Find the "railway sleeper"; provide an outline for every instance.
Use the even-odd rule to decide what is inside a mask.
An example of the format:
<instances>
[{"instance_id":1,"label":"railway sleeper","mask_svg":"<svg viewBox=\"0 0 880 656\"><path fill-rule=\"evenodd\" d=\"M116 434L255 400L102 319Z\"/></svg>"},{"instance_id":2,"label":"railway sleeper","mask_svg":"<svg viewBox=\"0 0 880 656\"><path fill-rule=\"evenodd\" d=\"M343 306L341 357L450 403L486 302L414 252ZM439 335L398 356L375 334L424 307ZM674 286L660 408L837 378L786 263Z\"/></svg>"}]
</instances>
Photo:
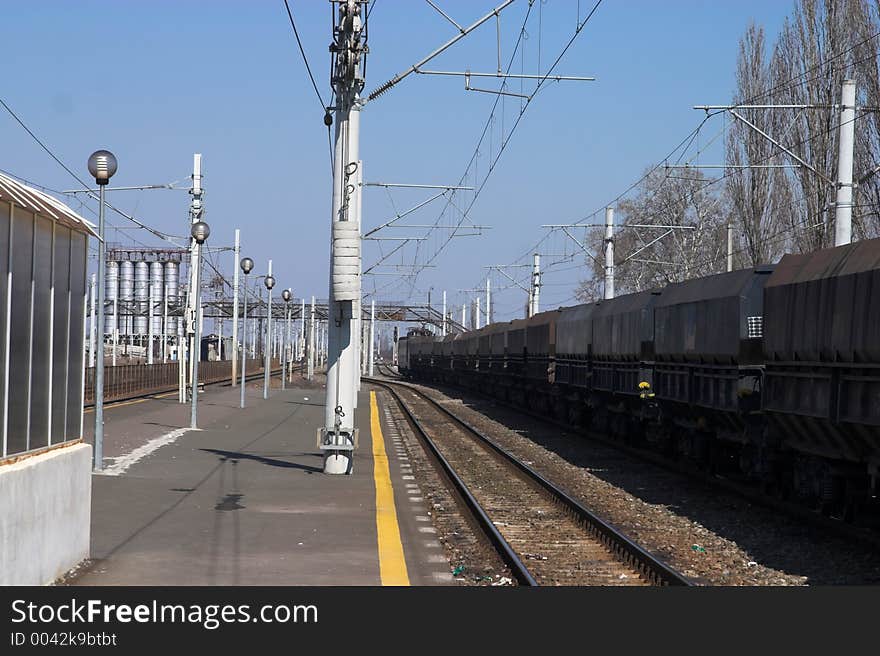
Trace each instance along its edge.
<instances>
[{"instance_id":1,"label":"railway sleeper","mask_svg":"<svg viewBox=\"0 0 880 656\"><path fill-rule=\"evenodd\" d=\"M740 482L756 488L764 494L809 508L828 516L862 526L880 529L880 463L871 473L860 465L797 452L784 446L781 437L761 424L760 417L751 412L735 418L707 416L682 408L682 414L673 421L636 397L595 391L589 392L569 387L560 393L545 385L506 374L493 375L491 381L468 371L460 371L452 383L568 425L571 430L592 431L603 434L630 447L647 449L690 469ZM429 376L413 372L413 379L430 380Z\"/></svg>"}]
</instances>

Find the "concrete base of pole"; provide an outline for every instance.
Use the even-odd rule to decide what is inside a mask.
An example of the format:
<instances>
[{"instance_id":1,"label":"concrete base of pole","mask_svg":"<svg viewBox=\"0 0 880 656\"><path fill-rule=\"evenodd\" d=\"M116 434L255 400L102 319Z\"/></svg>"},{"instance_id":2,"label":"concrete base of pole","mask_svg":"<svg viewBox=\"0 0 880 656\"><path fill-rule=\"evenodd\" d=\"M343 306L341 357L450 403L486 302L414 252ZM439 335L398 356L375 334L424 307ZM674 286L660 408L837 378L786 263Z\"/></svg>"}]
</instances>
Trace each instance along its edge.
<instances>
[{"instance_id":1,"label":"concrete base of pole","mask_svg":"<svg viewBox=\"0 0 880 656\"><path fill-rule=\"evenodd\" d=\"M338 475L340 474L345 475L353 473L353 459L350 450L343 452L326 452L324 462L324 473Z\"/></svg>"}]
</instances>

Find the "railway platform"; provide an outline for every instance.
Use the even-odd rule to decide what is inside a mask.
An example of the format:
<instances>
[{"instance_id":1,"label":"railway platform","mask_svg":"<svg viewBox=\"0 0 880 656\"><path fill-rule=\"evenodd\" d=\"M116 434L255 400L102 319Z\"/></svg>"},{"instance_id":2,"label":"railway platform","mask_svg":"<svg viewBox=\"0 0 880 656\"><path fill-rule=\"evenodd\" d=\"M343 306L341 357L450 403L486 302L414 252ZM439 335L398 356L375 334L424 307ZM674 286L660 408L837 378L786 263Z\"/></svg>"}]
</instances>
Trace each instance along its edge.
<instances>
[{"instance_id":1,"label":"railway platform","mask_svg":"<svg viewBox=\"0 0 880 656\"><path fill-rule=\"evenodd\" d=\"M105 472L93 475L91 559L66 580L71 585L432 585L454 583L443 548L433 531L428 513L394 428L388 425L378 396L366 386L359 396L358 419L360 438L352 476L330 476L322 473L323 456L316 446L316 429L323 420L324 390L318 385L272 390L270 399L263 401L261 384L251 383L247 389L247 408L239 409L239 388L209 387L200 397L200 431L188 431L189 409L170 394L106 407L105 416ZM93 416L86 414L87 428Z\"/></svg>"}]
</instances>

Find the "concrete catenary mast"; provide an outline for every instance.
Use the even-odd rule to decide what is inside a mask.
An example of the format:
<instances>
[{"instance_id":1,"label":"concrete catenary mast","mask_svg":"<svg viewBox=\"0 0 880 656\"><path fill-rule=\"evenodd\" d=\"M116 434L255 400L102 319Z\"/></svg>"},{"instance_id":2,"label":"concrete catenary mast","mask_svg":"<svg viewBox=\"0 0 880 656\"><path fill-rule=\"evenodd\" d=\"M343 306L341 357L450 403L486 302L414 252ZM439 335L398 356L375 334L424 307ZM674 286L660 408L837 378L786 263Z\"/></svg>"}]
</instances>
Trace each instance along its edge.
<instances>
[{"instance_id":1,"label":"concrete catenary mast","mask_svg":"<svg viewBox=\"0 0 880 656\"><path fill-rule=\"evenodd\" d=\"M614 247L614 233L613 208L607 207L605 211L605 227L604 250L605 264L604 299L612 299L615 297Z\"/></svg>"},{"instance_id":2,"label":"concrete catenary mast","mask_svg":"<svg viewBox=\"0 0 880 656\"><path fill-rule=\"evenodd\" d=\"M843 81L839 137L838 173L835 214L835 247L851 243L851 229L853 197L854 124L855 120L856 98L856 84L854 80Z\"/></svg>"},{"instance_id":3,"label":"concrete catenary mast","mask_svg":"<svg viewBox=\"0 0 880 656\"><path fill-rule=\"evenodd\" d=\"M327 388L324 425L319 442L324 453L324 472L330 474L352 473L352 453L355 441L354 409L356 392L359 382L356 339L361 289L360 268L360 204L362 169L359 154L360 93L364 85L365 48L363 19L366 14L367 2L360 0L345 0L335 4L337 22L334 28L334 40L331 46L333 57L331 80L336 95L334 160L331 225L331 266L328 305L328 345Z\"/></svg>"}]
</instances>

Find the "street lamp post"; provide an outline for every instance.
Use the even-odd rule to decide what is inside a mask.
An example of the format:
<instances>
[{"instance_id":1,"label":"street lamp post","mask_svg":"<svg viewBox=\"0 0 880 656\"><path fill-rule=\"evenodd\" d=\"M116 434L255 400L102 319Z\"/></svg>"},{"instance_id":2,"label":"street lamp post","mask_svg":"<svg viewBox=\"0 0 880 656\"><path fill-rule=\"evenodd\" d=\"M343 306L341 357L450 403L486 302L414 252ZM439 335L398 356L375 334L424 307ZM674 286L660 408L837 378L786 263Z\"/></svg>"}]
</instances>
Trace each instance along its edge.
<instances>
[{"instance_id":1,"label":"street lamp post","mask_svg":"<svg viewBox=\"0 0 880 656\"><path fill-rule=\"evenodd\" d=\"M243 313L242 336L242 343L240 399L240 407L245 408L245 379L246 359L247 351L246 347L247 335L247 294L248 292L247 277L253 268L254 262L251 258L245 257L240 262L240 267L245 276L245 282L243 286Z\"/></svg>"},{"instance_id":2,"label":"street lamp post","mask_svg":"<svg viewBox=\"0 0 880 656\"><path fill-rule=\"evenodd\" d=\"M194 283L195 295L192 304L194 311L193 317L194 323L193 330L194 334L192 360L192 390L191 429L197 429L198 379L198 371L201 347L200 315L201 303L200 285L201 263L201 250L202 246L209 236L210 230L208 224L202 221L197 221L191 225L191 235L194 239L196 252L194 258L195 268Z\"/></svg>"},{"instance_id":3,"label":"street lamp post","mask_svg":"<svg viewBox=\"0 0 880 656\"><path fill-rule=\"evenodd\" d=\"M281 351L282 368L281 377L281 389L285 391L286 387L287 351L289 339L290 317L290 312L289 303L292 297L290 289L284 289L282 292L282 297L285 302L285 314L287 334L285 336L283 332L284 327L282 327L282 343L283 345Z\"/></svg>"},{"instance_id":4,"label":"street lamp post","mask_svg":"<svg viewBox=\"0 0 880 656\"><path fill-rule=\"evenodd\" d=\"M87 166L90 173L95 179L99 189L99 231L97 288L98 294L96 323L101 338L95 341L100 343L96 364L95 379L95 421L93 463L94 471L101 471L103 467L104 356L104 313L105 291L105 187L117 170L117 161L114 155L106 150L98 150L89 157Z\"/></svg>"},{"instance_id":5,"label":"street lamp post","mask_svg":"<svg viewBox=\"0 0 880 656\"><path fill-rule=\"evenodd\" d=\"M272 309L272 289L275 283L275 279L271 274L271 260L269 266L269 272L264 281L268 294L267 303L267 313L266 338L264 346L264 357L265 365L263 399L269 399L269 389L271 369L271 339Z\"/></svg>"}]
</instances>

